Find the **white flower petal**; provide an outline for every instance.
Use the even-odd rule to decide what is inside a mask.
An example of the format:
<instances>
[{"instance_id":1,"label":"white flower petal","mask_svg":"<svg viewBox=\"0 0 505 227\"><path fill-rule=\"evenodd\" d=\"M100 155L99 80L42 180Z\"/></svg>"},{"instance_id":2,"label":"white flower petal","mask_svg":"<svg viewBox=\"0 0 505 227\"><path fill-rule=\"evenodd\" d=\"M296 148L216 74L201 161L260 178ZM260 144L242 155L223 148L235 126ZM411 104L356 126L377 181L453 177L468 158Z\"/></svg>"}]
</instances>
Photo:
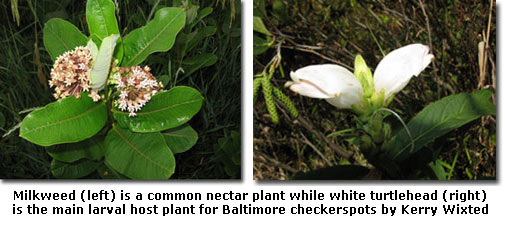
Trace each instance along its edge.
<instances>
[{"instance_id":1,"label":"white flower petal","mask_svg":"<svg viewBox=\"0 0 505 227\"><path fill-rule=\"evenodd\" d=\"M387 98L391 95L398 92L405 87L413 76L418 76L431 62L434 57L432 54L429 54L429 47L421 44L412 44L400 48L393 51L384 57L384 58L378 65L374 74L374 82L375 90L378 94L383 88L385 92L385 98Z\"/></svg>"},{"instance_id":2,"label":"white flower petal","mask_svg":"<svg viewBox=\"0 0 505 227\"><path fill-rule=\"evenodd\" d=\"M360 100L356 102L354 98L350 100L339 100L341 99L345 99L350 97L359 96L359 100L361 98L362 88L358 79L348 70L340 66L332 64L324 64L320 65L313 65L302 68L294 72L291 72L291 76L294 82L287 83L291 90L305 96L315 98L336 99L341 101L333 101L329 103L343 103L346 105L335 105L341 108L348 108L353 104L348 105L349 103L358 104ZM345 93L352 93L350 94L343 94Z\"/></svg>"},{"instance_id":3,"label":"white flower petal","mask_svg":"<svg viewBox=\"0 0 505 227\"><path fill-rule=\"evenodd\" d=\"M362 93L363 92L361 86L349 86L341 90L341 91L339 95L335 97L326 99L327 102L336 107L345 109L346 108L351 108L352 105L360 104L361 103Z\"/></svg>"},{"instance_id":4,"label":"white flower petal","mask_svg":"<svg viewBox=\"0 0 505 227\"><path fill-rule=\"evenodd\" d=\"M305 96L313 98L327 98L332 97L326 93L309 82L304 80L300 81L302 82L290 84L290 89L294 92L299 94Z\"/></svg>"}]
</instances>

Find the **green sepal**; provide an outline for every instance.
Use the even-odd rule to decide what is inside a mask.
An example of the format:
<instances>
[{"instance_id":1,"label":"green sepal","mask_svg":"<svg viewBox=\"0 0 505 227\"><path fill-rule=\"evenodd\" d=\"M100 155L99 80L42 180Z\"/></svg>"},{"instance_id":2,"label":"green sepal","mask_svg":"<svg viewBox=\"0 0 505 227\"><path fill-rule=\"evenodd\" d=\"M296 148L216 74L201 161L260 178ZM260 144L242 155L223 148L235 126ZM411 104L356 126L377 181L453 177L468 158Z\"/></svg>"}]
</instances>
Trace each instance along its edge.
<instances>
[{"instance_id":1,"label":"green sepal","mask_svg":"<svg viewBox=\"0 0 505 227\"><path fill-rule=\"evenodd\" d=\"M383 90L382 88L381 90L378 94L375 92L372 94L371 99L372 108L377 109L384 106L385 92L384 88Z\"/></svg>"},{"instance_id":2,"label":"green sepal","mask_svg":"<svg viewBox=\"0 0 505 227\"><path fill-rule=\"evenodd\" d=\"M354 68L355 66L354 75L360 82L362 86L363 90L363 95L366 99L367 98L371 97L374 92L374 88L373 81L372 73L370 69L367 65L365 61L362 56L358 54L355 59Z\"/></svg>"}]
</instances>

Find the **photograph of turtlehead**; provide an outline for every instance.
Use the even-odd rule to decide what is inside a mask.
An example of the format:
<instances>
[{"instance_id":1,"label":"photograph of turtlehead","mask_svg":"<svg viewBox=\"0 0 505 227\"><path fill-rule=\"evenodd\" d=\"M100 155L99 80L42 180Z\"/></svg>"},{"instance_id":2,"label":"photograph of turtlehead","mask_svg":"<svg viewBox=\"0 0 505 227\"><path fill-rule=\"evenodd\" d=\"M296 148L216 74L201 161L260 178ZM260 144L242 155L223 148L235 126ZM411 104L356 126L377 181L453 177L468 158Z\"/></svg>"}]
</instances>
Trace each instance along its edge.
<instances>
[{"instance_id":1,"label":"photograph of turtlehead","mask_svg":"<svg viewBox=\"0 0 505 227\"><path fill-rule=\"evenodd\" d=\"M254 70L254 180L496 180L496 173L496 1L477 1L470 3L454 1L304 1L254 0Z\"/></svg>"},{"instance_id":2,"label":"photograph of turtlehead","mask_svg":"<svg viewBox=\"0 0 505 227\"><path fill-rule=\"evenodd\" d=\"M2 3L2 37L0 81L0 130L2 134L0 142L0 178L7 179L157 179L241 179L240 109L241 69L240 65L241 41L240 1L204 1L182 0L144 1L140 4L123 1L101 0L75 1L42 0L38 1L7 1Z\"/></svg>"}]
</instances>

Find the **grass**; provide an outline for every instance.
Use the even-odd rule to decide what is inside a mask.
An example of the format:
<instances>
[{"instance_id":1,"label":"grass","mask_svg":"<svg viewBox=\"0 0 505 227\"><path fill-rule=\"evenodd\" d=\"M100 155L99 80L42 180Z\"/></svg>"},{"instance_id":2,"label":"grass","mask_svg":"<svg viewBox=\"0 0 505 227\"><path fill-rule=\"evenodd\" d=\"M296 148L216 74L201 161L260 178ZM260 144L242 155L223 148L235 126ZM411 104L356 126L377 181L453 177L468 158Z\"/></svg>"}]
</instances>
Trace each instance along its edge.
<instances>
[{"instance_id":1,"label":"grass","mask_svg":"<svg viewBox=\"0 0 505 227\"><path fill-rule=\"evenodd\" d=\"M215 10L199 26L218 25L216 34L207 38L190 53L210 52L217 55L218 60L215 65L202 69L183 79L172 79L169 86L184 85L198 89L205 98L202 110L189 122L199 135L198 143L189 151L175 156L177 160L176 173L172 178L180 179L227 178L220 161L216 159L212 147L222 135L229 135L232 130L240 131L240 57L241 49L240 36L235 35L240 33L240 11L236 10L235 20L230 20L231 14L229 7L223 7L220 1L192 1L195 5L200 5L200 9L211 6ZM0 57L0 110L5 119L5 124L0 126L1 135L21 122L25 114L19 114L21 110L45 105L53 101L50 90L46 86L52 61L44 48L42 38L42 30L45 22L52 17L60 17L77 26L86 35L87 29L85 22L85 2L73 2L68 0L56 1L45 0L39 1L19 1L18 9L20 21L18 27L9 2L0 2L0 9L2 22L0 29L1 42ZM43 148L18 137L19 130L15 130L9 135L0 139L0 178L52 178L49 167L51 160ZM119 2L118 24L122 34L126 34L134 29L144 25L153 15L154 10L181 1L149 1L145 4L127 0ZM154 54L142 64L149 64L156 75L170 75L169 57L171 52ZM227 23L227 27L221 26ZM35 44L38 48L34 49Z\"/></svg>"},{"instance_id":2,"label":"grass","mask_svg":"<svg viewBox=\"0 0 505 227\"><path fill-rule=\"evenodd\" d=\"M407 122L426 105L443 97L460 92L471 92L482 89L496 90L495 60L496 52L495 2L491 8L490 1L467 3L456 1L404 1L398 2L376 1L290 1L266 0L254 2L258 6L264 1L266 6L264 12L255 12L265 17L265 24L278 40L283 40L282 57L282 67L286 73L311 64L332 63L342 65L352 71L355 54L361 54L373 70L384 55L397 48L412 43L423 43L429 46L436 58L434 62L397 95L390 108L397 112ZM333 165L346 164L344 160L312 133L300 127L288 115L282 114L280 124L272 124L264 104L260 98L254 112L254 173L255 179L290 179L295 173L311 171L328 165L327 159ZM450 179L471 179L492 178L496 176L496 117L487 116L472 122L438 139L424 149L439 151L444 168ZM285 88L284 92L294 101L301 115L308 119L324 135L353 127L352 118L347 112L338 111L323 100L312 99L296 95ZM272 48L263 54L255 56L254 68L255 74L262 71L265 65L276 53ZM332 142L341 146L346 150L359 153L359 148L341 137L329 137ZM487 40L487 49L484 64L479 66L479 42ZM279 89L289 79L276 72L272 81ZM356 164L369 166L361 155L356 155ZM392 122L396 128L400 127L399 123Z\"/></svg>"}]
</instances>

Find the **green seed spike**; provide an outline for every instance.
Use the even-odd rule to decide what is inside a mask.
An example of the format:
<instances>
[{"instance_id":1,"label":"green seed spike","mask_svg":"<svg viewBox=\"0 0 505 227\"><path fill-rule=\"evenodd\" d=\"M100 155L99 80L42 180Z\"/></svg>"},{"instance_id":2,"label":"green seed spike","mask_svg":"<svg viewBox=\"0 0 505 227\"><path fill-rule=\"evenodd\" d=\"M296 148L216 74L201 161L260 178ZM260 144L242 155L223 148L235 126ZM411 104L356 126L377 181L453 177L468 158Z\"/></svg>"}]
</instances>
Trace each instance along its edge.
<instances>
[{"instance_id":1,"label":"green seed spike","mask_svg":"<svg viewBox=\"0 0 505 227\"><path fill-rule=\"evenodd\" d=\"M266 102L268 112L269 112L273 123L277 124L279 123L279 119L277 111L275 105L272 93L273 87L268 78L264 77L262 80L263 92L265 99L265 104Z\"/></svg>"},{"instance_id":2,"label":"green seed spike","mask_svg":"<svg viewBox=\"0 0 505 227\"><path fill-rule=\"evenodd\" d=\"M297 118L298 116L298 112L295 106L289 98L284 94L283 94L281 90L276 87L273 87L273 93L275 97L285 104L290 113L293 118Z\"/></svg>"},{"instance_id":3,"label":"green seed spike","mask_svg":"<svg viewBox=\"0 0 505 227\"><path fill-rule=\"evenodd\" d=\"M257 102L258 92L258 91L260 87L262 82L261 83L261 78L256 78L255 80L254 78L253 85L253 105Z\"/></svg>"}]
</instances>

